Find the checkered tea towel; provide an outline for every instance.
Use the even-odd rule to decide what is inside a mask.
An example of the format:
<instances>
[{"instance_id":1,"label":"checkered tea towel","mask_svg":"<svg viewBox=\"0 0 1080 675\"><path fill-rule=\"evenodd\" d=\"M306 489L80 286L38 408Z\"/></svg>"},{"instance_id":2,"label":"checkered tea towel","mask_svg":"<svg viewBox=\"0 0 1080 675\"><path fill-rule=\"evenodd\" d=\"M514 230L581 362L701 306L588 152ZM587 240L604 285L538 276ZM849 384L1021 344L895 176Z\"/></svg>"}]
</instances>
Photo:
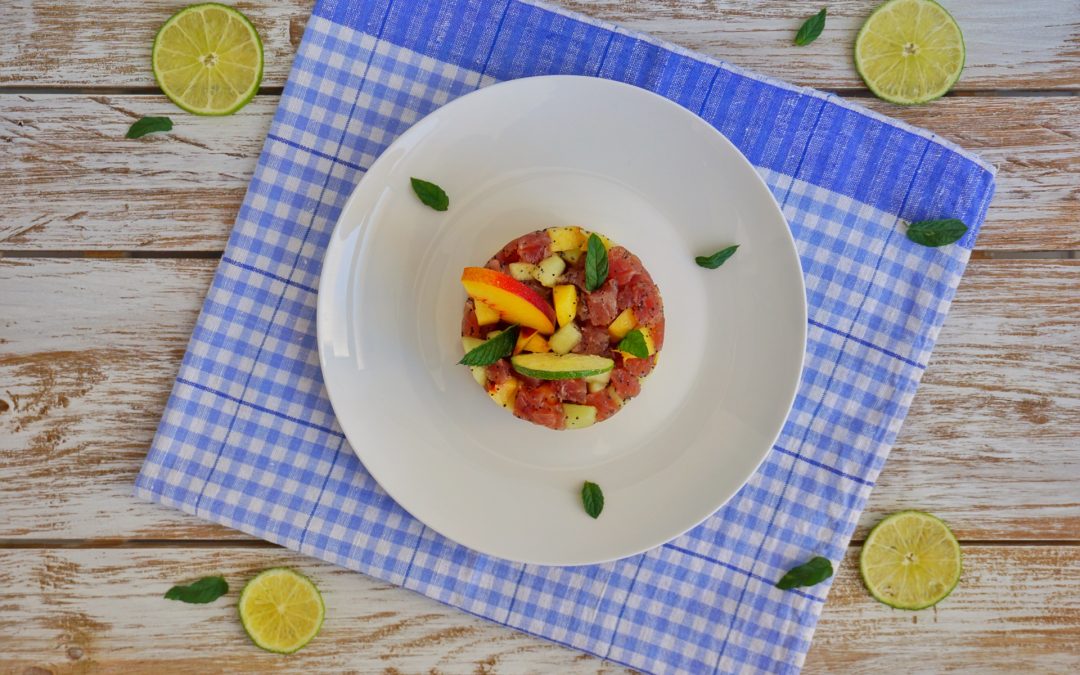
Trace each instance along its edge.
<instances>
[{"instance_id":1,"label":"checkered tea towel","mask_svg":"<svg viewBox=\"0 0 1080 675\"><path fill-rule=\"evenodd\" d=\"M192 337L154 442L136 483L136 494L418 592L492 621L649 672L797 672L806 654L829 584L782 592L773 583L789 568L820 553L838 564L915 392L993 193L994 169L931 133L867 111L834 96L772 80L654 39L548 6L522 0L319 0L314 9L252 181ZM478 554L432 532L389 499L358 461L337 425L320 376L315 339L316 292L323 253L340 210L367 167L410 125L454 98L503 79L558 73L610 78L649 89L697 113L733 141L758 169L784 210L800 252L809 304L809 338L801 387L782 433L761 468L726 506L686 535L646 553L603 565L563 568L516 564ZM905 238L904 221L958 217L971 227L959 244L925 248Z\"/></svg>"}]
</instances>

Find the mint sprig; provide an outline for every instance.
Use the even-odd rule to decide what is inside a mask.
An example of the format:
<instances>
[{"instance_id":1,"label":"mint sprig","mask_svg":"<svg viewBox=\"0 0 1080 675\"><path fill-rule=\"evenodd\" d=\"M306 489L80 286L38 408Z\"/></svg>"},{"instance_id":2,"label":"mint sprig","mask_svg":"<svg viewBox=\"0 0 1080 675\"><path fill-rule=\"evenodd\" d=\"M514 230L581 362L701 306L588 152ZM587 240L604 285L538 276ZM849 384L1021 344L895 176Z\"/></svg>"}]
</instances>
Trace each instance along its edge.
<instances>
[{"instance_id":1,"label":"mint sprig","mask_svg":"<svg viewBox=\"0 0 1080 675\"><path fill-rule=\"evenodd\" d=\"M511 355L516 344L520 327L515 324L466 353L458 364L470 366L485 366L490 365L507 356Z\"/></svg>"},{"instance_id":2,"label":"mint sprig","mask_svg":"<svg viewBox=\"0 0 1080 675\"><path fill-rule=\"evenodd\" d=\"M775 585L782 590L787 590L797 587L813 586L827 579L833 575L832 563L826 558L816 555L807 562L789 570Z\"/></svg>"},{"instance_id":3,"label":"mint sprig","mask_svg":"<svg viewBox=\"0 0 1080 675\"><path fill-rule=\"evenodd\" d=\"M164 594L165 599L176 600L193 604L204 604L212 602L228 592L229 588L227 583L222 576L209 576L201 579L189 585L178 585L171 588Z\"/></svg>"},{"instance_id":4,"label":"mint sprig","mask_svg":"<svg viewBox=\"0 0 1080 675\"><path fill-rule=\"evenodd\" d=\"M814 41L822 33L826 20L827 8L822 8L819 13L811 17L805 21L798 31L794 40L794 44L798 46L804 46Z\"/></svg>"},{"instance_id":5,"label":"mint sprig","mask_svg":"<svg viewBox=\"0 0 1080 675\"><path fill-rule=\"evenodd\" d=\"M633 329L627 333L619 343L617 347L619 351L627 353L637 358L648 358L649 355L647 343L643 333L638 329Z\"/></svg>"},{"instance_id":6,"label":"mint sprig","mask_svg":"<svg viewBox=\"0 0 1080 675\"><path fill-rule=\"evenodd\" d=\"M700 266L707 269L715 269L719 267L736 252L740 245L732 245L708 256L699 256L695 258L695 262Z\"/></svg>"},{"instance_id":7,"label":"mint sprig","mask_svg":"<svg viewBox=\"0 0 1080 675\"><path fill-rule=\"evenodd\" d=\"M604 497L600 487L595 483L585 481L581 491L581 496L584 509L588 515L594 519L598 518L604 507Z\"/></svg>"},{"instance_id":8,"label":"mint sprig","mask_svg":"<svg viewBox=\"0 0 1080 675\"><path fill-rule=\"evenodd\" d=\"M125 135L129 139L139 138L150 133L159 132L166 132L172 130L173 124L169 117L163 117L147 116L139 119L131 125Z\"/></svg>"},{"instance_id":9,"label":"mint sprig","mask_svg":"<svg viewBox=\"0 0 1080 675\"><path fill-rule=\"evenodd\" d=\"M449 198L446 192L439 186L434 183L414 177L410 179L413 190L422 203L437 211L448 211Z\"/></svg>"},{"instance_id":10,"label":"mint sprig","mask_svg":"<svg viewBox=\"0 0 1080 675\"><path fill-rule=\"evenodd\" d=\"M956 242L967 232L968 228L960 219L940 219L914 222L908 225L906 235L909 240L921 245L931 247L938 247Z\"/></svg>"},{"instance_id":11,"label":"mint sprig","mask_svg":"<svg viewBox=\"0 0 1080 675\"><path fill-rule=\"evenodd\" d=\"M593 292L603 285L607 278L608 272L608 257L607 250L599 236L594 233L588 237L585 267L585 287L587 292Z\"/></svg>"}]
</instances>

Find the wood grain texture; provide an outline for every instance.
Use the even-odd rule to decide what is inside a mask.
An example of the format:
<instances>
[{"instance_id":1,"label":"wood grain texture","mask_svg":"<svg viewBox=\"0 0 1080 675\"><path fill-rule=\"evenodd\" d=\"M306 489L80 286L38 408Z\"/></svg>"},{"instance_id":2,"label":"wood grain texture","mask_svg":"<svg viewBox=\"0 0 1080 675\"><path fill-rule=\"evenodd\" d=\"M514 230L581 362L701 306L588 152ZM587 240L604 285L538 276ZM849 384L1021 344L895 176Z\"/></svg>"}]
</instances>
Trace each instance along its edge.
<instances>
[{"instance_id":1,"label":"wood grain texture","mask_svg":"<svg viewBox=\"0 0 1080 675\"><path fill-rule=\"evenodd\" d=\"M935 608L914 612L892 609L871 599L858 579L858 547L850 548L822 614L806 664L804 673L876 674L898 672L921 673L1015 673L1020 672L1074 674L1080 661L1080 594L1068 590L1080 587L1080 547L1004 547L963 545L963 570L958 588Z\"/></svg>"},{"instance_id":2,"label":"wood grain texture","mask_svg":"<svg viewBox=\"0 0 1080 675\"><path fill-rule=\"evenodd\" d=\"M617 666L481 620L418 595L339 568L278 549L225 548L206 550L0 550L0 634L9 638L0 654L0 671L20 673L36 667L52 672L238 672L522 673L527 672L594 673L626 672ZM906 672L939 672L956 668L983 673L1015 672L1017 665L1038 673L1067 673L1080 660L1080 595L1060 591L1080 584L1080 547L966 547L963 579L955 592L935 609L913 612L894 611L868 597L857 577L855 548L840 569L806 664L806 673L890 673L901 663ZM321 634L301 652L286 658L261 652L247 641L236 617L235 602L241 585L262 568L281 565L295 567L312 577L324 594L328 613ZM173 584L216 573L225 575L233 591L210 605L181 605L160 597Z\"/></svg>"},{"instance_id":3,"label":"wood grain texture","mask_svg":"<svg viewBox=\"0 0 1080 675\"><path fill-rule=\"evenodd\" d=\"M755 70L800 84L826 88L863 87L850 58L855 34L876 3L859 0L837 0L828 3L829 15L825 31L812 46L797 48L791 42L802 21L822 8L820 0L788 0L779 3L748 0L693 2L678 0L559 0L556 4ZM5 21L14 39L0 42L0 86L43 86L125 87L154 85L148 62L153 36L159 26L181 5L171 0L120 0L110 3L72 3L61 0L15 0L5 8ZM958 84L959 90L1034 89L1080 89L1080 11L1075 0L951 0L944 3L963 29L967 48L966 70ZM247 0L234 3L254 21L266 48L265 86L282 86L313 1L254 2Z\"/></svg>"},{"instance_id":4,"label":"wood grain texture","mask_svg":"<svg viewBox=\"0 0 1080 675\"><path fill-rule=\"evenodd\" d=\"M0 164L0 201L6 208L0 219L0 250L219 250L223 247L253 171L278 98L261 95L238 115L220 119L174 114L175 131L134 140L124 139L126 128L141 115L172 114L156 96L0 95L0 150L7 154ZM866 99L872 108L928 128L979 153L999 168L997 192L978 242L979 249L1017 250L1080 249L1080 98L980 98L949 98L921 108L898 108Z\"/></svg>"},{"instance_id":5,"label":"wood grain texture","mask_svg":"<svg viewBox=\"0 0 1080 675\"><path fill-rule=\"evenodd\" d=\"M7 155L0 165L0 201L6 208L0 219L0 249L109 249L188 250L223 248L250 180L279 97L257 97L240 114L226 118L202 117L173 112L160 96L126 97L51 95L0 95L0 149ZM123 137L129 126L141 116L172 115L174 131L133 140Z\"/></svg>"},{"instance_id":6,"label":"wood grain texture","mask_svg":"<svg viewBox=\"0 0 1080 675\"><path fill-rule=\"evenodd\" d=\"M92 260L0 259L0 498L6 514L0 521L0 539L71 538L152 539L241 537L236 533L130 497L131 485L151 439L216 263L210 260ZM1080 541L1080 455L1077 444L1080 434L1080 261L986 261L971 263L901 436L873 495L858 536L881 515L907 506L930 510L949 520L961 538Z\"/></svg>"},{"instance_id":7,"label":"wood grain texture","mask_svg":"<svg viewBox=\"0 0 1080 675\"><path fill-rule=\"evenodd\" d=\"M156 86L150 66L152 43L157 29L177 10L190 3L171 0L117 0L107 3L73 3L62 0L7 0L4 10L4 32L8 39L0 41L0 86L127 87ZM263 86L283 86L314 0L288 0L280 2L242 0L228 3L246 14L256 26L264 46L264 65Z\"/></svg>"},{"instance_id":8,"label":"wood grain texture","mask_svg":"<svg viewBox=\"0 0 1080 675\"><path fill-rule=\"evenodd\" d=\"M29 260L0 260L0 449L0 503L4 506L0 537L243 538L239 533L155 508L132 497L133 481L159 420L217 261Z\"/></svg>"}]
</instances>

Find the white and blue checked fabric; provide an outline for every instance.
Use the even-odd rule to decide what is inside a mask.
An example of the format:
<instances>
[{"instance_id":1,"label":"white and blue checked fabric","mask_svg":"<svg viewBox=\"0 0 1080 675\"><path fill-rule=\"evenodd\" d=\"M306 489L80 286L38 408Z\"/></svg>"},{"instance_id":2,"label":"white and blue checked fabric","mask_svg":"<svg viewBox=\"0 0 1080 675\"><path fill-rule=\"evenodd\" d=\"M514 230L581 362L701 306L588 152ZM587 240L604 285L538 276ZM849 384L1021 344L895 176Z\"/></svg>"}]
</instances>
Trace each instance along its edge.
<instances>
[{"instance_id":1,"label":"white and blue checked fabric","mask_svg":"<svg viewBox=\"0 0 1080 675\"><path fill-rule=\"evenodd\" d=\"M136 494L427 595L476 615L649 672L796 672L803 660L829 585L784 592L772 585L788 568L820 553L838 564L919 382L993 192L993 169L945 141L822 93L777 82L613 26L523 0L320 0L314 9L254 177L195 330L159 429L137 483ZM454 98L496 81L557 72L617 79L657 92L696 112L731 139L755 164L782 206L801 252L809 304L809 338L803 379L792 411L771 454L745 487L707 522L659 549L609 564L572 568L520 565L480 555L431 532L392 501L365 471L340 432L323 387L316 352L315 297L323 252L340 210L367 167L408 126ZM902 220L961 217L972 229L960 243L938 249L920 247L905 239Z\"/></svg>"}]
</instances>

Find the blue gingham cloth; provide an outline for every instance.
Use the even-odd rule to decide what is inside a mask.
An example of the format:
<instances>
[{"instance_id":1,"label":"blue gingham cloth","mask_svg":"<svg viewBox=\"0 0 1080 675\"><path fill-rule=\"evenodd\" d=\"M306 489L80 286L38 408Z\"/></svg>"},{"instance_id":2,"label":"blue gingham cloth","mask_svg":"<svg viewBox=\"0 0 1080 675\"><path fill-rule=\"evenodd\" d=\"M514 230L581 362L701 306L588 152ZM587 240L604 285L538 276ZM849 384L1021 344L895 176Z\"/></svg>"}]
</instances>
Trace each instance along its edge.
<instances>
[{"instance_id":1,"label":"blue gingham cloth","mask_svg":"<svg viewBox=\"0 0 1080 675\"><path fill-rule=\"evenodd\" d=\"M190 343L155 440L137 481L136 494L416 591L487 619L648 672L795 672L802 663L829 584L782 592L773 583L789 568L819 554L838 564L915 392L993 193L993 168L943 140L820 92L790 86L631 32L544 5L518 0L320 0L314 9L250 187ZM500 80L557 72L622 80L658 93L697 113L731 139L759 170L784 210L801 254L809 305L809 335L802 384L780 438L759 470L729 503L700 526L656 550L612 563L568 569L523 565L479 555L427 529L386 496L348 447L325 394L315 349L316 290L323 253L340 210L367 167L410 125L453 98ZM904 221L957 216L972 228L960 243L936 249L917 246L904 237Z\"/></svg>"}]
</instances>

